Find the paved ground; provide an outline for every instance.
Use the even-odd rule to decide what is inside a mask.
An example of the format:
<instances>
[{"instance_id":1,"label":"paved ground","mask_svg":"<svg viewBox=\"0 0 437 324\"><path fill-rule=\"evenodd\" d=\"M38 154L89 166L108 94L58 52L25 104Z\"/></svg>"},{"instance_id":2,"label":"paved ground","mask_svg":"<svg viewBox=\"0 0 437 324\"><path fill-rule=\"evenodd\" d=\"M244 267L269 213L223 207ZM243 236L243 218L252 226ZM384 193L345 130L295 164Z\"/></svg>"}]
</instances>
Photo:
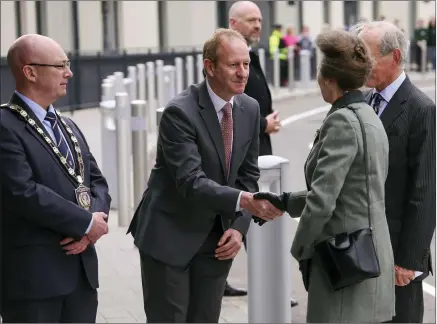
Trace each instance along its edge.
<instances>
[{"instance_id":1,"label":"paved ground","mask_svg":"<svg viewBox=\"0 0 437 324\"><path fill-rule=\"evenodd\" d=\"M125 235L126 229L118 226L116 211L111 211L110 218L110 233L98 242L97 247L99 257L100 281L98 319L98 323L145 322L145 318L142 303L142 292L138 253L132 242L131 236ZM286 126L272 138L275 154L289 159L292 172L290 190L297 190L302 188L304 184L302 169L314 133L324 117L323 109L313 115L309 114L302 118L302 113L306 114L319 107L326 106L313 84L310 92L306 94L301 90L296 90L291 98L287 90L283 90L274 96L283 98L276 101L275 106ZM100 116L97 109L75 112L72 116L82 129L99 163L101 163L101 147ZM248 323L247 297L241 298L224 298L221 315L220 322L239 323ZM305 322L306 310L306 293L302 285L296 262L290 256L292 285L292 295L299 301L299 306L292 309L292 322L299 323ZM230 283L238 287L247 288L247 255L243 249L234 262L229 278ZM435 317L435 289L435 277L430 277L426 281L431 293L425 293L425 323L435 323ZM435 81L424 80L421 76L415 80L435 101ZM290 220L287 230L292 238L296 229L297 223ZM435 248L432 255L435 261Z\"/></svg>"}]
</instances>

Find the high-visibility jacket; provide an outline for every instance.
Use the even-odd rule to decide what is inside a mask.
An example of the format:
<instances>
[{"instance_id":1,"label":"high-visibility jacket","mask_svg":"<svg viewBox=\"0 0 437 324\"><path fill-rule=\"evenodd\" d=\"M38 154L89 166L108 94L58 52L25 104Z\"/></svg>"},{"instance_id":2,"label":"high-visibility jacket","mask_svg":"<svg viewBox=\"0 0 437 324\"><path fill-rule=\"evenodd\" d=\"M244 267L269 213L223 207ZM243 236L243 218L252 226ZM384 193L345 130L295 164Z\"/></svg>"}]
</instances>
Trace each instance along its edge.
<instances>
[{"instance_id":1,"label":"high-visibility jacket","mask_svg":"<svg viewBox=\"0 0 437 324\"><path fill-rule=\"evenodd\" d=\"M282 35L280 31L274 30L269 38L269 48L270 56L273 60L274 56L274 54L278 48L279 50L279 59L282 60L287 60L287 55L288 51L287 47L286 47L279 49L280 41L281 43Z\"/></svg>"}]
</instances>

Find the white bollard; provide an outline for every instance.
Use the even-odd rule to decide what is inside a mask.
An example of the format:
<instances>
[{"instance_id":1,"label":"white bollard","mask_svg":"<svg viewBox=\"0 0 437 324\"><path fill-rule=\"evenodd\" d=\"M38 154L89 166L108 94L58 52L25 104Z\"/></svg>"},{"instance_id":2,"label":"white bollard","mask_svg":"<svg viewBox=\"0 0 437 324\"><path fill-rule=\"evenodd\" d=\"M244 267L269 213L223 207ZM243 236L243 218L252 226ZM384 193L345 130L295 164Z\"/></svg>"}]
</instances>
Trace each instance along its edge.
<instances>
[{"instance_id":1,"label":"white bollard","mask_svg":"<svg viewBox=\"0 0 437 324\"><path fill-rule=\"evenodd\" d=\"M187 87L193 84L194 84L194 61L193 56L190 55L186 57L186 64L187 82Z\"/></svg>"},{"instance_id":2,"label":"white bollard","mask_svg":"<svg viewBox=\"0 0 437 324\"><path fill-rule=\"evenodd\" d=\"M203 70L204 66L203 65L203 55L201 54L197 54L196 59L197 77L197 83L201 83L204 79Z\"/></svg>"},{"instance_id":3,"label":"white bollard","mask_svg":"<svg viewBox=\"0 0 437 324\"><path fill-rule=\"evenodd\" d=\"M178 94L182 92L184 88L184 83L183 64L183 59L179 57L176 57L175 60L175 73L176 81L175 79L176 87L176 93Z\"/></svg>"}]
</instances>

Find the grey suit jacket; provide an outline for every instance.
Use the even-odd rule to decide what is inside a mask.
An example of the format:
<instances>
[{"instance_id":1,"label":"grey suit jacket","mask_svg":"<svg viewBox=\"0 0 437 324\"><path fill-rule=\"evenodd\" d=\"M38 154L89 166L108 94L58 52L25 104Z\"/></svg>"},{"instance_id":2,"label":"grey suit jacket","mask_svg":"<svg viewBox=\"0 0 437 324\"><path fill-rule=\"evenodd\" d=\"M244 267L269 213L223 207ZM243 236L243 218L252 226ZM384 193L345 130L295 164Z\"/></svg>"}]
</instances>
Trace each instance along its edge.
<instances>
[{"instance_id":1,"label":"grey suit jacket","mask_svg":"<svg viewBox=\"0 0 437 324\"><path fill-rule=\"evenodd\" d=\"M308 190L307 194L295 194L290 197L288 204L292 213L297 214L297 206L304 206L291 251L296 260L313 259L310 275L307 322L380 322L390 320L394 314L394 260L385 213L385 197L384 186L388 171L388 159L389 155L388 140L381 121L371 108L365 103L363 94L359 91L351 91L335 102L321 126L305 165L305 174ZM354 113L347 106L355 107L364 124L367 143L367 163L369 172L370 202L370 217L372 222L375 247L380 263L381 275L377 278L371 279L344 289L340 292L334 292L330 289L317 255L314 251L315 244L339 233L345 232L350 233L368 227L368 204L364 156L363 137L358 119ZM304 198L306 204L300 204Z\"/></svg>"},{"instance_id":2,"label":"grey suit jacket","mask_svg":"<svg viewBox=\"0 0 437 324\"><path fill-rule=\"evenodd\" d=\"M224 146L218 117L207 90L206 81L197 85L193 85L176 97L166 106L160 122L156 163L151 173L147 189L136 211L129 230L135 238L135 244L141 252L170 265L185 266L199 249L213 227L217 214L221 219L223 230L234 228L246 235L252 216L246 212L236 212L238 196L241 190L252 192L258 191L259 170L257 166L260 116L258 102L244 94L234 96L233 115L233 143L230 173L227 179L225 175L225 161Z\"/></svg>"}]
</instances>

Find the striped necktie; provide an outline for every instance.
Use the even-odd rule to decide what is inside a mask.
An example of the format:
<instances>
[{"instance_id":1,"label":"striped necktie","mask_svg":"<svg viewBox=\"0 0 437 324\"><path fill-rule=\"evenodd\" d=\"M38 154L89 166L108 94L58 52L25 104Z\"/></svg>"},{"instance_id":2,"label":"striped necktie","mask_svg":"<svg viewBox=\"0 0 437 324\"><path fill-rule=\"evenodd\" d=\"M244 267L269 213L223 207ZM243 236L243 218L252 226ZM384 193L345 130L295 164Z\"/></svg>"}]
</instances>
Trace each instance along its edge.
<instances>
[{"instance_id":1,"label":"striped necktie","mask_svg":"<svg viewBox=\"0 0 437 324\"><path fill-rule=\"evenodd\" d=\"M225 153L226 168L227 176L229 176L230 163L232 147L233 122L232 115L232 106L228 101L222 109L223 115L221 122L221 127L222 135L224 143Z\"/></svg>"},{"instance_id":2,"label":"striped necktie","mask_svg":"<svg viewBox=\"0 0 437 324\"><path fill-rule=\"evenodd\" d=\"M65 139L61 132L61 130L58 124L58 119L55 113L49 111L46 115L45 120L49 121L52 127L56 142L56 145L61 154L67 161L68 166L74 169L74 161L67 144Z\"/></svg>"}]
</instances>

